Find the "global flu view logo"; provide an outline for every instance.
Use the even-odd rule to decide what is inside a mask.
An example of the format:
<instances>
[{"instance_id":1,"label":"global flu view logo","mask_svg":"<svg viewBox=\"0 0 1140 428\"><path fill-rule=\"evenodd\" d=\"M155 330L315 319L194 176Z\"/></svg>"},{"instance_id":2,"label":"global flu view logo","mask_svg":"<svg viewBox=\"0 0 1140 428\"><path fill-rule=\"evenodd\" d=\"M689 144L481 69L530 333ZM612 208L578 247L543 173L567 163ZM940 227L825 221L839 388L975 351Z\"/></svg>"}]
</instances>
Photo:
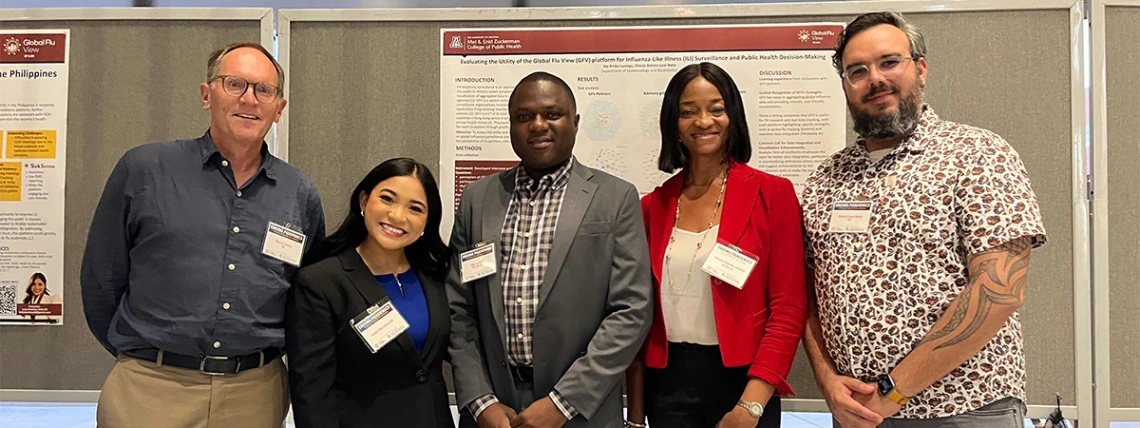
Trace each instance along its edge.
<instances>
[{"instance_id":1,"label":"global flu view logo","mask_svg":"<svg viewBox=\"0 0 1140 428\"><path fill-rule=\"evenodd\" d=\"M3 46L3 50L6 54L10 55L14 55L19 54L21 46L19 40L13 37L9 37L4 43Z\"/></svg>"}]
</instances>

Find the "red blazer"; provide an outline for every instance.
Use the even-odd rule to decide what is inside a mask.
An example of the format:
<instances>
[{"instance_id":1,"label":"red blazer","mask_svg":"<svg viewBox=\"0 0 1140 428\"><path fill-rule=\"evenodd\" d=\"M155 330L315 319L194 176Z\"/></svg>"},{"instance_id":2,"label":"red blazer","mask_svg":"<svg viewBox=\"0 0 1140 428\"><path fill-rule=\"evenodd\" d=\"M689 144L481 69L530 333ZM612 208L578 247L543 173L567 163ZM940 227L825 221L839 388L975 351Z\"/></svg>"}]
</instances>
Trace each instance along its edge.
<instances>
[{"instance_id":1,"label":"red blazer","mask_svg":"<svg viewBox=\"0 0 1140 428\"><path fill-rule=\"evenodd\" d=\"M718 237L760 257L743 288L739 289L714 277L711 283L718 340L725 367L751 366L748 374L774 385L780 395L795 395L787 379L805 325L807 298L804 273L804 257L800 206L792 183L784 178L768 174L743 164L734 163L729 170ZM668 360L668 343L660 302L662 264L673 227L679 197L686 172L682 171L642 199L643 218L648 237L656 297L654 321L642 354L646 367L664 369Z\"/></svg>"}]
</instances>

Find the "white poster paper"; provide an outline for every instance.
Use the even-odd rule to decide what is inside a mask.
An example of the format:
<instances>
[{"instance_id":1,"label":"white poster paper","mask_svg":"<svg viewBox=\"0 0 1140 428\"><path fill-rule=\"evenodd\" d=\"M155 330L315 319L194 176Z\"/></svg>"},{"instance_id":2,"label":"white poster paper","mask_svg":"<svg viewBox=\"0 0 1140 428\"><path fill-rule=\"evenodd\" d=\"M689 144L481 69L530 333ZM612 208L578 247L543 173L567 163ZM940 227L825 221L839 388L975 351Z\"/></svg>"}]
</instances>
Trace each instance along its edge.
<instances>
[{"instance_id":1,"label":"white poster paper","mask_svg":"<svg viewBox=\"0 0 1140 428\"><path fill-rule=\"evenodd\" d=\"M65 281L63 276L64 224L68 84L69 30L0 30L0 324L37 325L62 325Z\"/></svg>"},{"instance_id":2,"label":"white poster paper","mask_svg":"<svg viewBox=\"0 0 1140 428\"><path fill-rule=\"evenodd\" d=\"M844 25L839 23L806 23L800 24L719 26L485 29L445 29L441 31L441 193L445 203L457 207L463 187L481 178L512 167L519 162L509 142L508 96L519 80L540 69L561 77L573 88L581 118L574 152L578 161L634 183L643 196L670 176L656 168L660 146L659 115L664 91L670 78L681 68L692 63L711 62L726 70L733 78L742 95L753 147L751 166L791 179L799 191L810 173L826 157L844 147L846 111L841 79L831 64L831 54ZM446 209L444 238L449 236L453 210Z\"/></svg>"}]
</instances>

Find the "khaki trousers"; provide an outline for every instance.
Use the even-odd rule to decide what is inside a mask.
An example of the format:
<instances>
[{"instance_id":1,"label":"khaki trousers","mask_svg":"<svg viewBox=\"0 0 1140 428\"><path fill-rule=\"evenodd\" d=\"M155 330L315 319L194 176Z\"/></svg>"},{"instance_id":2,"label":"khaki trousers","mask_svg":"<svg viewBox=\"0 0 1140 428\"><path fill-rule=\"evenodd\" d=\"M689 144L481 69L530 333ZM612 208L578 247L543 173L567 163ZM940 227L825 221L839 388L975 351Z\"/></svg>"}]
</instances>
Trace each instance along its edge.
<instances>
[{"instance_id":1,"label":"khaki trousers","mask_svg":"<svg viewBox=\"0 0 1140 428\"><path fill-rule=\"evenodd\" d=\"M289 406L287 371L280 357L262 367L231 375L213 376L192 370L169 366L160 366L156 363L125 356L119 356L102 389L97 408L97 426L101 428L148 428L159 427L182 428L216 428L227 427L282 428Z\"/></svg>"}]
</instances>

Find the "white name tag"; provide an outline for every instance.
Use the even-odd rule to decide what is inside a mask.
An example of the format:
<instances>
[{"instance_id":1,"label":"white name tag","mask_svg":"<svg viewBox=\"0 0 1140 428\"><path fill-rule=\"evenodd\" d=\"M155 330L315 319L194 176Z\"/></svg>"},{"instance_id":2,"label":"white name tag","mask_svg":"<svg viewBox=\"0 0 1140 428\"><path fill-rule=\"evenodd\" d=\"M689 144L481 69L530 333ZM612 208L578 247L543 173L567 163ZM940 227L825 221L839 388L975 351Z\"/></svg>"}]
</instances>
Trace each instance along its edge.
<instances>
[{"instance_id":1,"label":"white name tag","mask_svg":"<svg viewBox=\"0 0 1140 428\"><path fill-rule=\"evenodd\" d=\"M263 247L262 253L266 255L298 267L301 263L306 236L302 233L273 222L269 222L268 228Z\"/></svg>"},{"instance_id":2,"label":"white name tag","mask_svg":"<svg viewBox=\"0 0 1140 428\"><path fill-rule=\"evenodd\" d=\"M835 202L830 219L829 232L836 233L868 233L871 214L872 202L868 201L845 201L843 202Z\"/></svg>"},{"instance_id":3,"label":"white name tag","mask_svg":"<svg viewBox=\"0 0 1140 428\"><path fill-rule=\"evenodd\" d=\"M758 261L759 258L736 247L718 240L711 253L702 267L703 271L739 289L743 288L746 281Z\"/></svg>"},{"instance_id":4,"label":"white name tag","mask_svg":"<svg viewBox=\"0 0 1140 428\"><path fill-rule=\"evenodd\" d=\"M497 267L495 259L495 244L481 244L475 248L461 254L461 264L462 282L468 282L489 276L493 274L497 271Z\"/></svg>"},{"instance_id":5,"label":"white name tag","mask_svg":"<svg viewBox=\"0 0 1140 428\"><path fill-rule=\"evenodd\" d=\"M375 304L349 322L352 327L372 353L375 353L405 331L409 329L409 325L389 300L381 304Z\"/></svg>"}]
</instances>

